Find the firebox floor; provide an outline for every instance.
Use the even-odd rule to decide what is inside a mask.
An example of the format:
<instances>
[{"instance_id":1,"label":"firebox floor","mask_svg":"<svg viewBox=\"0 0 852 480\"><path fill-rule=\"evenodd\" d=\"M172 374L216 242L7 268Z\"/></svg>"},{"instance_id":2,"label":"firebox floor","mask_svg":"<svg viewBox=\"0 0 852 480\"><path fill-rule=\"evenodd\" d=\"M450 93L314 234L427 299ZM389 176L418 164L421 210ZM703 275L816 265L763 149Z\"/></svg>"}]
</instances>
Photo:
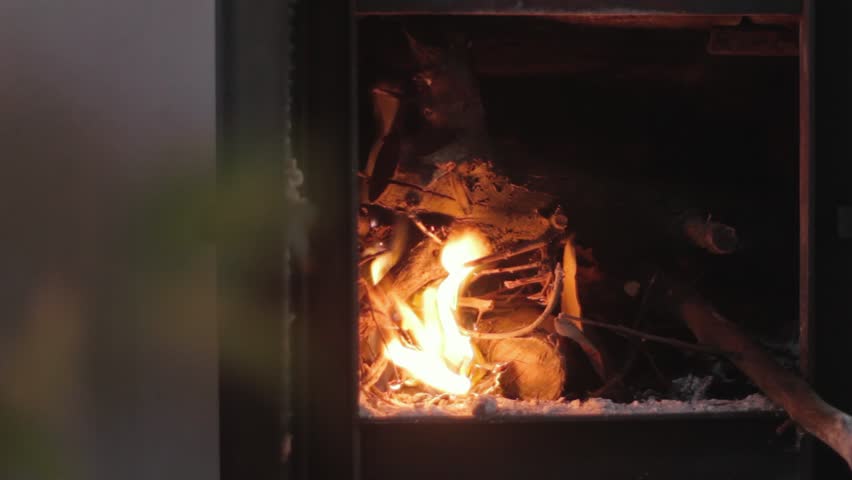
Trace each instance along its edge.
<instances>
[{"instance_id":1,"label":"firebox floor","mask_svg":"<svg viewBox=\"0 0 852 480\"><path fill-rule=\"evenodd\" d=\"M617 403L607 399L595 398L584 400L528 401L514 400L496 396L484 395L460 397L444 402L424 402L409 404L402 402L368 402L362 398L360 410L361 416L367 418L412 418L435 417L472 417L486 419L494 419L524 416L618 416L711 413L780 412L780 409L761 394L753 394L738 400L707 399L685 400L661 399L649 399L627 403Z\"/></svg>"}]
</instances>

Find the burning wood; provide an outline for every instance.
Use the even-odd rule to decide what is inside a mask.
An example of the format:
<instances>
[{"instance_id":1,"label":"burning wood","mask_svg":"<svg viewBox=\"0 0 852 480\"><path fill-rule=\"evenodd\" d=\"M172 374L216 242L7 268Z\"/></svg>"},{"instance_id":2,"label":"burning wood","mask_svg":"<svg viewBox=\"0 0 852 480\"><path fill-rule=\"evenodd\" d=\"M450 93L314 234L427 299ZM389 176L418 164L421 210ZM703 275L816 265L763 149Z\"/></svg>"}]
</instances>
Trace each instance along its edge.
<instances>
[{"instance_id":1,"label":"burning wood","mask_svg":"<svg viewBox=\"0 0 852 480\"><path fill-rule=\"evenodd\" d=\"M562 312L573 317L581 317L582 313L577 292L576 278L577 270L577 263L573 243L570 238L566 243L564 249L563 260L565 280L566 285L562 293ZM582 332L583 329L582 324L578 322L576 325Z\"/></svg>"},{"instance_id":2,"label":"burning wood","mask_svg":"<svg viewBox=\"0 0 852 480\"><path fill-rule=\"evenodd\" d=\"M652 342L681 355L713 359L723 357L737 367L799 424L837 450L852 466L852 419L823 402L802 379L782 369L746 335L694 296L668 298L699 343L656 334L664 320L642 322L656 273L646 285L619 275L619 265L600 263L569 234L568 218L556 204L557 195L533 191L498 173L491 162L483 110L475 82L458 44L446 51L425 46L408 37L420 67L416 104L427 129L405 136L396 121L405 103L386 89L374 90L379 134L364 172L365 204L397 218L390 237L385 234L379 251L366 252L376 241L369 235L373 225L360 229L364 283L361 338L361 384L365 397L398 405L443 405L485 394L528 400L555 400L569 392L579 396L628 384L634 365L647 359L646 371L658 385L675 384L655 362ZM735 228L691 215L677 225L678 234L713 255L737 252L738 240ZM586 369L592 379L580 387L568 385ZM384 178L379 174L381 159L394 161ZM711 388L711 376L701 391Z\"/></svg>"},{"instance_id":3,"label":"burning wood","mask_svg":"<svg viewBox=\"0 0 852 480\"><path fill-rule=\"evenodd\" d=\"M671 290L675 308L698 339L708 345L730 352L725 355L743 372L772 400L780 405L789 414L790 418L804 430L818 438L840 455L852 470L852 417L827 403L797 374L783 369L765 350L760 347L737 326L717 313L714 308L694 292L682 287L673 286Z\"/></svg>"}]
</instances>

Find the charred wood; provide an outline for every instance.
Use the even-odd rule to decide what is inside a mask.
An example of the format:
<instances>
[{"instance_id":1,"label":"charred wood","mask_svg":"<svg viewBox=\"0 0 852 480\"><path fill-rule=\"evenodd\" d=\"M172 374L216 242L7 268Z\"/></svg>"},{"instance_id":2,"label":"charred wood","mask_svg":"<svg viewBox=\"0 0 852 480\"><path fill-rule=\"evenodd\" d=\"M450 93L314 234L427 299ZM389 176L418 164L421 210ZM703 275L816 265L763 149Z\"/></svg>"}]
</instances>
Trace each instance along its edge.
<instances>
[{"instance_id":1,"label":"charred wood","mask_svg":"<svg viewBox=\"0 0 852 480\"><path fill-rule=\"evenodd\" d=\"M763 391L766 396L785 410L793 421L802 429L818 438L841 456L852 470L852 416L825 402L799 374L783 368L739 327L718 313L706 300L690 289L680 286L672 286L669 290L669 296L674 302L673 306L698 340L704 344L729 352L726 356Z\"/></svg>"}]
</instances>

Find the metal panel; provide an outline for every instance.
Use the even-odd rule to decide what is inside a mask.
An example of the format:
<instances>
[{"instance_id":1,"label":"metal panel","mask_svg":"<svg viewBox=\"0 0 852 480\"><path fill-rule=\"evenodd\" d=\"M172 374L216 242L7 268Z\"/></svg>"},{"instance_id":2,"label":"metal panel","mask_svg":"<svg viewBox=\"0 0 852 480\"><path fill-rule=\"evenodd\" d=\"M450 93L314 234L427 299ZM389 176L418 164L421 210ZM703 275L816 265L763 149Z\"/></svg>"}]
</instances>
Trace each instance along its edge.
<instances>
[{"instance_id":1,"label":"metal panel","mask_svg":"<svg viewBox=\"0 0 852 480\"><path fill-rule=\"evenodd\" d=\"M812 29L810 33L812 60L809 64L811 77L812 139L811 219L813 232L809 249L813 258L811 280L815 286L810 295L811 320L807 343L812 349L807 355L812 362L809 369L817 390L826 401L847 412L852 411L852 391L849 387L849 342L852 337L852 305L849 295L852 290L852 243L840 238L837 226L837 206L852 204L852 146L849 135L852 116L850 105L850 87L852 81L852 31L848 27L852 14L852 2L821 2L811 0L808 12ZM818 442L814 442L813 455L814 480L850 478L849 467L837 454Z\"/></svg>"},{"instance_id":2,"label":"metal panel","mask_svg":"<svg viewBox=\"0 0 852 480\"><path fill-rule=\"evenodd\" d=\"M464 478L560 480L568 478L589 479L729 479L796 479L796 454L788 449L789 439L778 438L774 430L780 420L769 417L701 420L693 418L671 419L635 419L620 421L601 421L549 422L545 421L493 423L432 422L405 424L366 424L361 427L363 439L362 477L377 480L404 478L411 480L442 478Z\"/></svg>"},{"instance_id":3,"label":"metal panel","mask_svg":"<svg viewBox=\"0 0 852 480\"><path fill-rule=\"evenodd\" d=\"M240 212L249 218L273 219L262 229L235 229L217 240L218 321L219 331L220 479L225 480L245 479L281 479L284 471L281 453L283 434L281 409L284 398L282 340L285 336L284 273L283 203L270 201L283 196L283 183L264 182L251 191L236 193L230 188L237 176L263 171L268 176L284 178L284 159L286 154L287 44L279 40L285 39L287 5L277 0L242 2L235 0L218 0L217 5L217 127L218 132L217 175L221 191L233 193L220 196L221 219L230 218L225 212L235 204L245 208ZM262 206L252 200L259 196L271 200Z\"/></svg>"},{"instance_id":4,"label":"metal panel","mask_svg":"<svg viewBox=\"0 0 852 480\"><path fill-rule=\"evenodd\" d=\"M813 4L808 0L806 12L800 23L799 34L800 53L799 60L799 177L799 226L800 230L799 245L799 310L800 332L800 366L805 377L812 381L813 361L811 326L813 321L813 249L814 228L813 217L814 171L814 152L812 138L813 101L812 103L813 75L812 63L813 59Z\"/></svg>"},{"instance_id":5,"label":"metal panel","mask_svg":"<svg viewBox=\"0 0 852 480\"><path fill-rule=\"evenodd\" d=\"M357 148L354 132L356 114L355 91L354 19L350 2L335 0L305 0L297 3L294 24L298 30L295 42L294 91L294 134L298 140L296 155L304 173L304 193L316 213L310 232L307 257L301 266L304 291L304 308L297 320L295 336L299 366L299 390L298 428L293 445L298 479L358 479L357 380L357 249L355 225L358 203L356 192Z\"/></svg>"},{"instance_id":6,"label":"metal panel","mask_svg":"<svg viewBox=\"0 0 852 480\"><path fill-rule=\"evenodd\" d=\"M624 15L658 15L662 14L689 15L800 14L802 6L801 0L723 0L707 1L685 0L463 0L357 0L356 12L360 15L429 14L545 15L607 14Z\"/></svg>"},{"instance_id":7,"label":"metal panel","mask_svg":"<svg viewBox=\"0 0 852 480\"><path fill-rule=\"evenodd\" d=\"M799 26L799 181L798 189L799 207L799 333L800 369L804 377L810 382L814 382L814 349L815 337L813 333L814 313L813 296L814 284L814 218L813 214L814 176L814 151L812 139L813 107L812 97L813 81L813 47L814 5L812 1L805 0L805 6ZM814 443L815 439L809 437L802 440L800 460L801 478L806 479L813 478Z\"/></svg>"}]
</instances>

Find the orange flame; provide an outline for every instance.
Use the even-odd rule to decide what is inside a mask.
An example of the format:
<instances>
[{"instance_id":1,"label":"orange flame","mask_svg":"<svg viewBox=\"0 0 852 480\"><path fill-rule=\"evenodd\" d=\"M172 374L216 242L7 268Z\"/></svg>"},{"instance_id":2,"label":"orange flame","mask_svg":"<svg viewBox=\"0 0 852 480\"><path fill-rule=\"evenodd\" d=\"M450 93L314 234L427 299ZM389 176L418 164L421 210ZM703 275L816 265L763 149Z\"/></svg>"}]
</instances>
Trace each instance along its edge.
<instances>
[{"instance_id":1,"label":"orange flame","mask_svg":"<svg viewBox=\"0 0 852 480\"><path fill-rule=\"evenodd\" d=\"M393 265L392 262L393 256L392 252L385 252L374 259L370 264L371 279L374 285L378 285L379 283Z\"/></svg>"},{"instance_id":2,"label":"orange flame","mask_svg":"<svg viewBox=\"0 0 852 480\"><path fill-rule=\"evenodd\" d=\"M414 378L438 390L455 394L466 394L472 386L468 376L474 356L474 350L469 338L459 330L457 321L458 294L475 268L464 266L467 262L489 254L489 243L474 231L467 231L449 240L442 250L441 263L449 275L436 287L427 288L423 293L423 305L420 317L404 300L391 295L401 318L401 328L409 333L415 345L405 345L398 336L389 341L385 348L385 353L392 362L406 371Z\"/></svg>"}]
</instances>

